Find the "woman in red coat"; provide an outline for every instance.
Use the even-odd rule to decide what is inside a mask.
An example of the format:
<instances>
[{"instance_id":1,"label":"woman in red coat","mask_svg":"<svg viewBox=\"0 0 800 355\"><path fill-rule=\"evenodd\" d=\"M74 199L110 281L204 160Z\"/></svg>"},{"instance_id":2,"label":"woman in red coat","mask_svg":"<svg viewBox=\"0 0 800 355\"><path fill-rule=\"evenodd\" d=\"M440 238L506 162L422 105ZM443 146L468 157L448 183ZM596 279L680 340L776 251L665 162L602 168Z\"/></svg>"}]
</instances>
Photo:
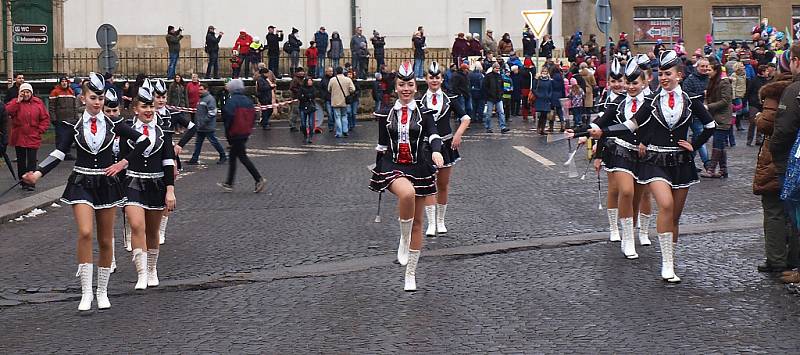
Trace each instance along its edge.
<instances>
[{"instance_id":1,"label":"woman in red coat","mask_svg":"<svg viewBox=\"0 0 800 355\"><path fill-rule=\"evenodd\" d=\"M18 173L20 178L27 172L36 170L37 152L41 145L42 135L48 128L50 123L50 117L47 109L40 98L33 96L32 87L29 83L23 83L20 87L18 97L7 104L6 109L11 125L11 130L9 144L15 147L18 166ZM30 191L35 190L35 185L23 182L21 185L23 189Z\"/></svg>"}]
</instances>

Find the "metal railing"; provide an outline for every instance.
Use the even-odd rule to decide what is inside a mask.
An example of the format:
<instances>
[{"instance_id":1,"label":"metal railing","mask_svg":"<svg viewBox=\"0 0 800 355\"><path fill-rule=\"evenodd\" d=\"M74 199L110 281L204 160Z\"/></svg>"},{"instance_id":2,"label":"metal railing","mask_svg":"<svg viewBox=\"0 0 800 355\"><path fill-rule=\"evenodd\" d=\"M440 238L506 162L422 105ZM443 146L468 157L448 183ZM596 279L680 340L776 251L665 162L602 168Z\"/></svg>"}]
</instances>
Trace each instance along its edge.
<instances>
[{"instance_id":1,"label":"metal railing","mask_svg":"<svg viewBox=\"0 0 800 355\"><path fill-rule=\"evenodd\" d=\"M28 57L16 55L14 59L14 72L24 72L28 77L53 77L63 75L76 76L85 76L92 71L100 71L98 62L99 50L79 50L53 56L52 60L40 57ZM169 61L169 54L165 51L117 50L118 64L114 74L119 78L132 78L141 72L150 76L166 77ZM176 72L188 79L192 72L204 77L210 57L201 49L182 50L178 62ZM385 64L390 71L397 68L402 62L407 60L413 62L413 53L409 50L393 52L384 57ZM219 58L219 77L232 77L231 51L221 51ZM427 54L425 60L426 65L434 60L440 63L450 64L453 60L449 52L443 50ZM279 74L286 75L290 72L290 57L285 52L281 52L279 59ZM377 72L377 62L374 56L369 56L367 74ZM344 67L346 63L353 63L350 53L347 49L344 55L338 61L338 65ZM299 66L307 67L307 58L301 55L299 59ZM250 76L249 68L242 67L240 76ZM49 67L48 62L52 62L52 70L46 72L36 68ZM325 66L330 66L334 63L331 58L325 58ZM265 52L261 58L261 62L268 64L268 57Z\"/></svg>"}]
</instances>

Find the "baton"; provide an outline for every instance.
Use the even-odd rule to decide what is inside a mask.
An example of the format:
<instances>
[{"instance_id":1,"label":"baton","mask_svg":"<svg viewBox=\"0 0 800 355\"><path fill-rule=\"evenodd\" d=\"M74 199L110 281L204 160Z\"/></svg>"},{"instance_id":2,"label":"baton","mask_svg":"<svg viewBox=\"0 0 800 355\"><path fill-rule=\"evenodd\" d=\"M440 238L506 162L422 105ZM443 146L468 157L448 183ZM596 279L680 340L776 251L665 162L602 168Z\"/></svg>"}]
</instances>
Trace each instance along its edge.
<instances>
[{"instance_id":1,"label":"baton","mask_svg":"<svg viewBox=\"0 0 800 355\"><path fill-rule=\"evenodd\" d=\"M1 194L0 195L0 199L16 187L22 183L22 180L20 180L16 182L16 183L6 190Z\"/></svg>"},{"instance_id":2,"label":"baton","mask_svg":"<svg viewBox=\"0 0 800 355\"><path fill-rule=\"evenodd\" d=\"M11 174L14 181L17 181L17 177L15 172L11 163L11 160L8 155L6 151L3 151L3 158Z\"/></svg>"}]
</instances>

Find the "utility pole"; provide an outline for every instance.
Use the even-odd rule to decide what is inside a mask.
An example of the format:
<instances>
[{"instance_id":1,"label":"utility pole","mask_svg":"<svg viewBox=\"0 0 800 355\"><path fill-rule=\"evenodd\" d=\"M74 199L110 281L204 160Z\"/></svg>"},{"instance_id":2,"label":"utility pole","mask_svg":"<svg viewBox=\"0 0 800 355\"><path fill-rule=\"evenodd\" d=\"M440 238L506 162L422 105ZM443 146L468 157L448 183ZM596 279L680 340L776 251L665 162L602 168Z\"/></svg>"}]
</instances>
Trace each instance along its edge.
<instances>
[{"instance_id":1,"label":"utility pole","mask_svg":"<svg viewBox=\"0 0 800 355\"><path fill-rule=\"evenodd\" d=\"M5 50L6 56L5 58L6 70L9 83L13 82L13 71L14 73L13 65L14 61L13 56L13 28L12 13L11 9L12 1L10 0L5 0L6 14L6 41L5 39L6 46Z\"/></svg>"}]
</instances>

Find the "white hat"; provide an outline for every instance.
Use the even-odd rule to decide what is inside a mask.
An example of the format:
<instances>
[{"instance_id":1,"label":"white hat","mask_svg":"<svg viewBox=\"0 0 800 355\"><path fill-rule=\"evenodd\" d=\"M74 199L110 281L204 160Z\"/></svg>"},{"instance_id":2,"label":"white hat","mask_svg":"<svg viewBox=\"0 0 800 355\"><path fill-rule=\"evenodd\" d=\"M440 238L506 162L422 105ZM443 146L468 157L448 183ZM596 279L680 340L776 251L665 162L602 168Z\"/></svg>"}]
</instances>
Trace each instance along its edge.
<instances>
[{"instance_id":1,"label":"white hat","mask_svg":"<svg viewBox=\"0 0 800 355\"><path fill-rule=\"evenodd\" d=\"M27 83L22 83L19 89L19 93L20 92L24 90L27 90L33 93L33 90L31 84Z\"/></svg>"}]
</instances>

